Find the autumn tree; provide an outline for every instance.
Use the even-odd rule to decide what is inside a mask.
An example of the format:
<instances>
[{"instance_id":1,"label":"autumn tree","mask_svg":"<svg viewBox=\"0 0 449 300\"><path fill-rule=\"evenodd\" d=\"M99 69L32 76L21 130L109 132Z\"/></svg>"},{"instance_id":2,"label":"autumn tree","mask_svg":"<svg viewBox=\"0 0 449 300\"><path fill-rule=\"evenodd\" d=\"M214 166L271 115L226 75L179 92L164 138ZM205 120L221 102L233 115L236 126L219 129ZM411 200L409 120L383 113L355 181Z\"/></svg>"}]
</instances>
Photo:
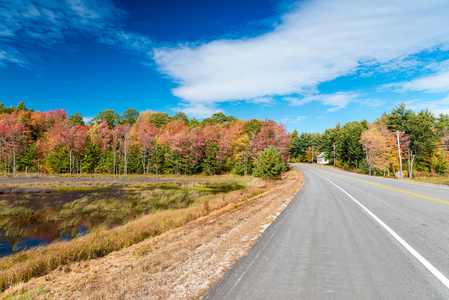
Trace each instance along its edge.
<instances>
[{"instance_id":1,"label":"autumn tree","mask_svg":"<svg viewBox=\"0 0 449 300\"><path fill-rule=\"evenodd\" d=\"M117 173L116 164L116 157L118 152L120 162L123 154L123 172L126 176L128 173L128 160L129 146L129 142L131 127L127 124L124 125L118 125L111 131L112 137L112 141L111 145L114 153L114 158L113 173L115 174Z\"/></svg>"},{"instance_id":2,"label":"autumn tree","mask_svg":"<svg viewBox=\"0 0 449 300\"><path fill-rule=\"evenodd\" d=\"M17 168L16 164L17 160L17 155L27 148L26 147L30 139L30 131L27 127L20 123L16 123L10 124L0 123L0 144L1 142L0 148L5 148L11 152L13 174L16 174Z\"/></svg>"},{"instance_id":3,"label":"autumn tree","mask_svg":"<svg viewBox=\"0 0 449 300\"><path fill-rule=\"evenodd\" d=\"M311 146L309 146L306 151L306 158L307 162L312 162L313 164L313 151Z\"/></svg>"},{"instance_id":4,"label":"autumn tree","mask_svg":"<svg viewBox=\"0 0 449 300\"><path fill-rule=\"evenodd\" d=\"M100 123L94 123L88 131L88 134L93 144L98 146L99 147L102 154L102 168L104 172L105 158L106 152L110 147L111 145L112 135L107 122L105 120Z\"/></svg>"},{"instance_id":5,"label":"autumn tree","mask_svg":"<svg viewBox=\"0 0 449 300\"><path fill-rule=\"evenodd\" d=\"M388 160L389 154L393 152L394 147L391 142L392 140L387 138L382 133L383 127L373 125L369 125L369 129L368 129L361 134L360 142L362 145L366 155L366 161L368 165L368 170L370 177L373 169L377 169L382 170L386 169L388 165Z\"/></svg>"},{"instance_id":6,"label":"autumn tree","mask_svg":"<svg viewBox=\"0 0 449 300\"><path fill-rule=\"evenodd\" d=\"M168 151L166 157L168 161L169 161L173 168L173 172L178 175L180 171L180 168L184 158L186 158L188 146L187 125L180 119L176 120L173 120L167 123L165 130L160 138L161 143L165 146Z\"/></svg>"},{"instance_id":7,"label":"autumn tree","mask_svg":"<svg viewBox=\"0 0 449 300\"><path fill-rule=\"evenodd\" d=\"M151 123L149 119L144 117L138 118L135 123L131 130L130 134L133 139L135 145L139 147L141 154L143 173L145 174L148 170L149 164L150 152L155 148L156 137L158 130L155 125Z\"/></svg>"},{"instance_id":8,"label":"autumn tree","mask_svg":"<svg viewBox=\"0 0 449 300\"><path fill-rule=\"evenodd\" d=\"M257 135L254 142L254 150L253 152L255 156L261 151L262 151L269 146L273 146L282 153L284 161L287 161L290 141L290 136L287 132L285 126L279 125L273 120L266 119L265 121L262 121L262 126L260 131Z\"/></svg>"}]
</instances>

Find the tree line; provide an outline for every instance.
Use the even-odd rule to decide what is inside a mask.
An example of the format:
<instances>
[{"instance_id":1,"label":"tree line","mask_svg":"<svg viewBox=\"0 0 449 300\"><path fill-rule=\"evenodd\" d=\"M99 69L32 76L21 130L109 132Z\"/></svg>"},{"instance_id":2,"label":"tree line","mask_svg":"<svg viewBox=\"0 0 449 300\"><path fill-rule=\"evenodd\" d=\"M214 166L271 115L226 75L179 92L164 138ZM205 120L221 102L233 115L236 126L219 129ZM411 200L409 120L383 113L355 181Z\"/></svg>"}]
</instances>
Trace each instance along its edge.
<instances>
[{"instance_id":1,"label":"tree line","mask_svg":"<svg viewBox=\"0 0 449 300\"><path fill-rule=\"evenodd\" d=\"M128 109L121 115L112 110L103 110L86 124L82 115L78 113L68 116L66 111L59 109L41 112L27 109L22 102L16 107L12 106L7 108L0 102L0 173L11 174L18 172L79 174L84 173L119 174L201 174L210 175L228 173L243 175L253 174L258 162L257 157L263 150L270 148L270 155L274 154L281 158L280 163L283 167L275 166L284 171L290 143L290 137L284 126L268 119L262 120L241 120L218 112L200 122L194 118L189 120L183 112L173 115L150 111L138 112L133 109ZM263 164L259 163L261 171Z\"/></svg>"},{"instance_id":2,"label":"tree line","mask_svg":"<svg viewBox=\"0 0 449 300\"><path fill-rule=\"evenodd\" d=\"M398 174L402 165L403 175L410 177L425 174L430 175L447 174L449 163L449 114L440 114L437 118L428 110L422 110L418 112L406 108L405 103L400 105L385 113L370 124L366 120L350 122L343 125L338 123L332 128L327 129L322 133L299 133L295 130L291 135L290 156L292 161L309 162L316 161L318 155L323 153L330 163L347 170L352 170L367 174L387 175Z\"/></svg>"}]
</instances>

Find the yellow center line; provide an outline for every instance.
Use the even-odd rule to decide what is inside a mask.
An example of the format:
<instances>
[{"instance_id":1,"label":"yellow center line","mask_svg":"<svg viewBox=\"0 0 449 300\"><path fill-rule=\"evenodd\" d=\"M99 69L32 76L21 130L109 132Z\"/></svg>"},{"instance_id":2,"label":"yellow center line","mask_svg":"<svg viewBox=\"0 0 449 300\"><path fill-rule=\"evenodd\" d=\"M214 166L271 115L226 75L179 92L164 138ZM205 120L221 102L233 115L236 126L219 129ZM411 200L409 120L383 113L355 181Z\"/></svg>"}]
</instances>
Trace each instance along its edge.
<instances>
[{"instance_id":1,"label":"yellow center line","mask_svg":"<svg viewBox=\"0 0 449 300\"><path fill-rule=\"evenodd\" d=\"M406 191L390 187L378 184L363 180L347 176L330 172L320 169L322 168L313 167L312 168L331 174L343 177L348 178L362 182L366 183L385 188L396 191L415 196L419 197L438 202L446 204L449 204L449 201L442 200L435 198L422 195Z\"/></svg>"}]
</instances>

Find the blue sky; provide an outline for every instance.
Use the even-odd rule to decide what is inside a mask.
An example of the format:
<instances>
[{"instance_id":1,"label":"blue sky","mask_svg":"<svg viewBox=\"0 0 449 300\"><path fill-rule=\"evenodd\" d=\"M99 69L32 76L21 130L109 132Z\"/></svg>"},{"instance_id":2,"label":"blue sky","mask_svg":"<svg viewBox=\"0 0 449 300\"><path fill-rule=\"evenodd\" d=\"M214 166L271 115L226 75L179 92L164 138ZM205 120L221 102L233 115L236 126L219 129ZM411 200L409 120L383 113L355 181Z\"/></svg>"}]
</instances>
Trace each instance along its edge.
<instances>
[{"instance_id":1,"label":"blue sky","mask_svg":"<svg viewBox=\"0 0 449 300\"><path fill-rule=\"evenodd\" d=\"M60 108L72 113L80 112L87 118L95 116L100 110L113 109L121 113L128 108L173 113L183 111L190 117L203 118L219 111L241 119L268 118L284 123L288 130L320 132L336 124L365 119L372 121L403 101L414 110L428 108L436 114L449 112L449 2L442 0L402 0L380 1L345 0L287 1L262 0L196 1L173 1L161 0L143 1L77 0L7 0L0 2L0 101L9 106L24 101L27 106L41 111Z\"/></svg>"}]
</instances>

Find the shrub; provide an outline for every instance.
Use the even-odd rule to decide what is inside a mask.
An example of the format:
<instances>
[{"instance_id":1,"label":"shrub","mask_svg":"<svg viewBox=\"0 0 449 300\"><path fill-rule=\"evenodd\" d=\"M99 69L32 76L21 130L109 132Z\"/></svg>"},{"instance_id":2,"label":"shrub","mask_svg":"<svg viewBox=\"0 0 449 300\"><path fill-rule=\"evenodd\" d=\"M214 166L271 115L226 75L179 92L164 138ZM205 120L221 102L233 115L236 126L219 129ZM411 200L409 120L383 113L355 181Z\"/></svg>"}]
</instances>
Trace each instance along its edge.
<instances>
[{"instance_id":1,"label":"shrub","mask_svg":"<svg viewBox=\"0 0 449 300\"><path fill-rule=\"evenodd\" d=\"M287 168L282 158L282 153L273 146L266 147L266 149L259 153L255 165L255 169L254 176L264 178L264 179L269 178L274 178L278 176L283 172L287 171Z\"/></svg>"}]
</instances>

